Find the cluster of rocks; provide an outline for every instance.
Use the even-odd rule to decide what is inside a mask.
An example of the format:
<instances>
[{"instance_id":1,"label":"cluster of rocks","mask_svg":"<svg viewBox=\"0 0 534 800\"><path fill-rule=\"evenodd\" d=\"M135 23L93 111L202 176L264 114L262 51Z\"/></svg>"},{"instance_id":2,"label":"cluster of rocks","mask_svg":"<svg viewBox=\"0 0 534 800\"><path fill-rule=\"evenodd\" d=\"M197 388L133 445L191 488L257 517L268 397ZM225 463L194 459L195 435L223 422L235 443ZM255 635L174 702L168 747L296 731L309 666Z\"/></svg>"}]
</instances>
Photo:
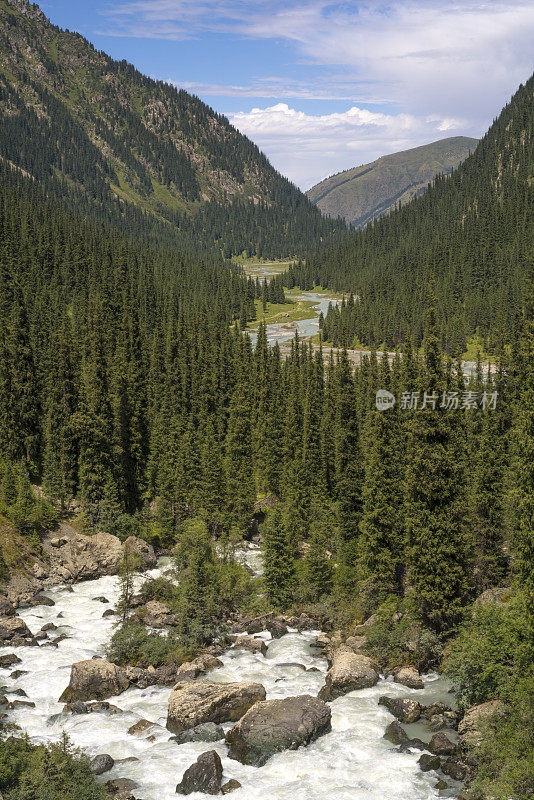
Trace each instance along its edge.
<instances>
[{"instance_id":1,"label":"cluster of rocks","mask_svg":"<svg viewBox=\"0 0 534 800\"><path fill-rule=\"evenodd\" d=\"M41 592L45 589L63 583L71 584L78 581L92 579L107 575L117 574L126 548L136 555L141 570L153 568L156 564L156 557L152 546L139 538L131 536L123 544L117 536L102 532L91 535L81 534L66 523L62 523L56 532L45 537L42 544L43 556L24 572L20 571L12 575L0 597L0 616L13 616L15 608L42 605L54 605L53 601Z\"/></svg>"}]
</instances>

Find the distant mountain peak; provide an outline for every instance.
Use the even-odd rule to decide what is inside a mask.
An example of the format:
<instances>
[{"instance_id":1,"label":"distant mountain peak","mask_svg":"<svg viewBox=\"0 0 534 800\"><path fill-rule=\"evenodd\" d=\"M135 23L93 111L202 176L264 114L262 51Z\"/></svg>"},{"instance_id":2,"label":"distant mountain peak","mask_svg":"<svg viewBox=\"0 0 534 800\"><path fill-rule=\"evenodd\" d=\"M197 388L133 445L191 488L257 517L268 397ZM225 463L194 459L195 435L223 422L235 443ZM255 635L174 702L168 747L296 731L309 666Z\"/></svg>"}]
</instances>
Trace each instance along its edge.
<instances>
[{"instance_id":1,"label":"distant mountain peak","mask_svg":"<svg viewBox=\"0 0 534 800\"><path fill-rule=\"evenodd\" d=\"M478 139L456 136L380 157L376 161L340 172L322 181L307 192L307 196L327 215L333 217L341 216L356 227L362 227L373 219L387 213L399 203L405 203L413 197L424 192L428 184L437 174L450 172L460 164L477 145Z\"/></svg>"}]
</instances>

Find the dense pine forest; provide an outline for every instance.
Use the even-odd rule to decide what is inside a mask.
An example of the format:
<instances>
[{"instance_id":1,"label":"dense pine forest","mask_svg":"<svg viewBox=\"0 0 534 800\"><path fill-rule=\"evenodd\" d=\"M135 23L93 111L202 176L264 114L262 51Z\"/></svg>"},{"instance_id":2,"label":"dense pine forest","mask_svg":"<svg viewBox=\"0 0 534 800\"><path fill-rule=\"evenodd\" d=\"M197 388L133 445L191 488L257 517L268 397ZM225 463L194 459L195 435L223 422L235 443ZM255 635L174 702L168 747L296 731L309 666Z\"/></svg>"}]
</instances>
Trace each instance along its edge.
<instances>
[{"instance_id":1,"label":"dense pine forest","mask_svg":"<svg viewBox=\"0 0 534 800\"><path fill-rule=\"evenodd\" d=\"M122 611L108 653L115 663L154 666L194 656L226 636L228 618L239 613L306 613L323 624L345 632L367 619L365 650L384 670L407 664L448 674L462 710L493 700L496 708L466 758L472 771L469 799L524 800L532 795L534 608L534 268L532 213L533 77L517 93L470 157L452 176L438 179L425 195L348 238L343 224L325 220L294 187L276 173L257 149L200 101L109 59L77 35L59 31L25 0L0 0L0 49L11 54L0 71L0 582L6 581L40 552L43 538L62 519L74 520L80 531L142 537L159 552L172 553L180 570L180 586L158 579L146 587L147 598L172 602L177 628L167 639L130 621L131 575L124 565ZM7 800L106 796L67 741L50 748L5 738L0 743L0 791ZM308 288L319 285L346 292L349 299L323 319L323 335L341 349L329 355L295 336L287 357L270 345L261 322L254 347L246 329L256 315L256 300L284 303L283 285ZM265 284L249 279L226 259L239 253L302 258L286 275ZM235 545L259 533L266 572L255 580L235 560ZM492 356L467 383L459 357L474 334ZM345 350L358 341L371 347L356 369ZM43 68L29 71L21 52L28 46ZM376 408L379 389L396 399L386 411ZM374 349L383 342L396 351L392 358Z\"/></svg>"},{"instance_id":2,"label":"dense pine forest","mask_svg":"<svg viewBox=\"0 0 534 800\"><path fill-rule=\"evenodd\" d=\"M335 246L315 255L288 276L288 287L293 284L311 286L315 283L357 296L361 302L351 303L339 313L334 308L325 323L325 337L337 344L351 347L356 340L377 347L384 343L392 349L412 336L418 345L422 342L424 322L424 295L430 276L434 276L445 347L452 356L466 352L468 340L475 335L487 352L494 352L515 338L515 322L528 261L533 245L534 185L532 179L534 159L534 76L515 94L470 156L450 176L438 178L425 194Z\"/></svg>"},{"instance_id":3,"label":"dense pine forest","mask_svg":"<svg viewBox=\"0 0 534 800\"><path fill-rule=\"evenodd\" d=\"M172 241L188 242L191 248L222 252L226 256L243 253L273 258L301 255L325 241L333 241L345 231L345 223L324 218L301 191L279 174L255 145L229 124L228 120L185 91L163 82L149 79L125 61L118 62L98 50L78 34L62 30L50 23L38 7L21 0L0 0L0 159L15 165L46 186L48 193L70 204L78 212L115 225L138 236L140 232Z\"/></svg>"}]
</instances>

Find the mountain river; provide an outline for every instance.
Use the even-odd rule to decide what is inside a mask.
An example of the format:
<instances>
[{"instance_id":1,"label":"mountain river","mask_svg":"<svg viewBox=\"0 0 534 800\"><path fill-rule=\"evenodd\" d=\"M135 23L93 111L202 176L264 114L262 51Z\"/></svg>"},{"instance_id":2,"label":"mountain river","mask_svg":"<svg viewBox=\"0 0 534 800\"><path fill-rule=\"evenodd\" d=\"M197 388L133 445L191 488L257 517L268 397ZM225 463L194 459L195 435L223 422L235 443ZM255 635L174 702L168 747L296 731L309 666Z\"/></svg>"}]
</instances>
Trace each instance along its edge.
<instances>
[{"instance_id":1,"label":"mountain river","mask_svg":"<svg viewBox=\"0 0 534 800\"><path fill-rule=\"evenodd\" d=\"M165 726L170 687L131 688L108 702L121 709L120 713L63 714L58 699L69 680L72 663L104 654L115 620L101 615L118 600L118 578L109 576L76 584L71 589L59 586L46 592L56 605L21 609L19 613L34 634L50 621L59 627L48 636L67 635L55 648L42 643L37 647L0 647L0 655L15 651L22 662L0 672L0 692L8 693L8 699L22 699L11 693L22 688L36 708L20 707L9 712L9 722L17 724L35 742L56 742L65 730L73 744L92 756L107 752L117 761L112 771L99 778L104 782L111 778L130 778L139 785L132 793L143 800L176 800L175 788L186 768L204 751L215 748L223 759L224 781L235 777L243 786L231 794L237 800L429 800L454 794L453 788L440 793L435 787L437 774L420 772L417 762L421 752L400 752L382 736L392 717L377 701L380 695L411 696L427 704L440 700L452 704L447 682L435 674L424 675L425 690L415 691L382 678L375 687L350 693L332 702L332 731L304 749L277 754L259 769L229 759L224 742L175 744ZM223 665L207 676L214 681L252 680L264 684L268 699L307 693L316 695L324 682L327 665L310 645L319 631L292 632L272 642L268 633L259 634L269 644L266 657L240 649L229 649L222 657ZM142 717L157 724L139 736L126 733ZM160 559L157 568L144 575L173 574L169 559ZM408 734L429 741L430 733L421 725L407 726ZM252 549L244 557L251 566L258 568L260 554ZM96 599L102 595L109 600L109 606ZM25 672L15 678L9 677L14 670ZM191 800L209 797L195 792Z\"/></svg>"}]
</instances>

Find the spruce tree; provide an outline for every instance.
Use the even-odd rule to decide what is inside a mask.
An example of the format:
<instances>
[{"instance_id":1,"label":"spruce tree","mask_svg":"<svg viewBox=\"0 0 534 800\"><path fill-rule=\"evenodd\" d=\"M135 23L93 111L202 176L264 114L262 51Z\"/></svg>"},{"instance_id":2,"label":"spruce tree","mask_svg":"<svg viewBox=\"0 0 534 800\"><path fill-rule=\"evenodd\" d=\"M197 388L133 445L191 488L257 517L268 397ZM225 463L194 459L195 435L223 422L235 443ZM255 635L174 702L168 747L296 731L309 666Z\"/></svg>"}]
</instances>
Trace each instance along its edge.
<instances>
[{"instance_id":1,"label":"spruce tree","mask_svg":"<svg viewBox=\"0 0 534 800\"><path fill-rule=\"evenodd\" d=\"M264 567L264 580L268 599L276 610L284 610L291 604L294 592L294 574L295 570L294 555L294 548L285 526L281 510L277 507L266 522L263 541Z\"/></svg>"}]
</instances>

